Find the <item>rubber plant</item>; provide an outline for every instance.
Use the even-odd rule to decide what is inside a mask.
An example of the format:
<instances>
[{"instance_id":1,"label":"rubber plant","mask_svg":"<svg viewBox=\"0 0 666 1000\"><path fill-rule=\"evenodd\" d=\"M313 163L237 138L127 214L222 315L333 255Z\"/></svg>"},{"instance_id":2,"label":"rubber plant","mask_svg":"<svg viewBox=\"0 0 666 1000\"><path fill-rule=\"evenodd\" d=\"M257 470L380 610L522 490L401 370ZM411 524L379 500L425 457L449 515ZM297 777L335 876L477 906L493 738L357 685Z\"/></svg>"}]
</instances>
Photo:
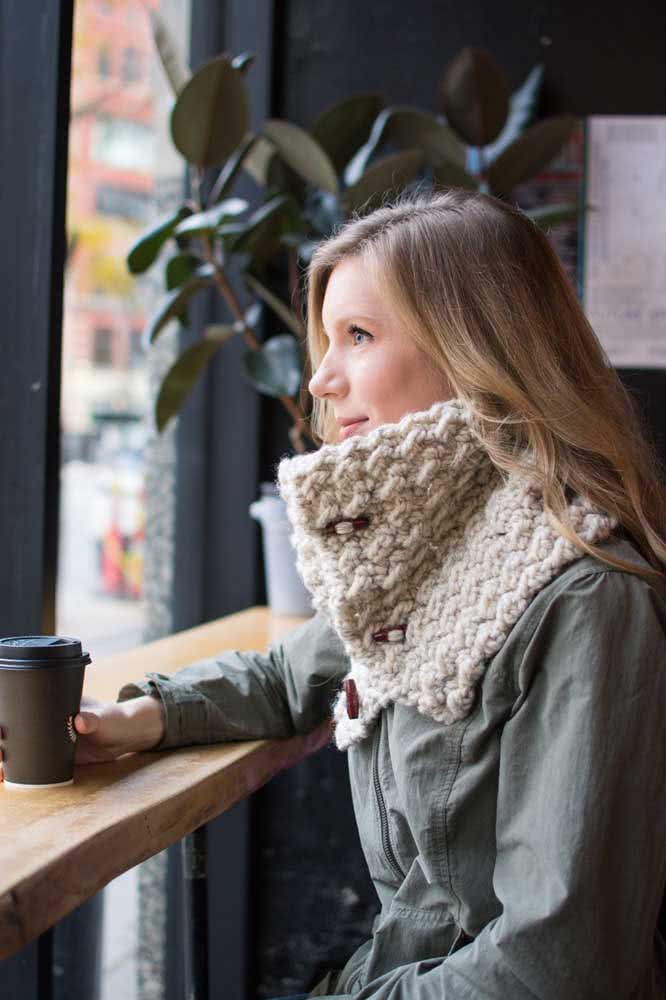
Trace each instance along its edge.
<instances>
[{"instance_id":1,"label":"rubber plant","mask_svg":"<svg viewBox=\"0 0 666 1000\"><path fill-rule=\"evenodd\" d=\"M228 322L206 327L197 340L183 351L165 375L156 402L155 420L160 432L178 412L189 392L225 341L235 335L244 337L243 374L258 391L279 398L291 417L290 440L297 453L322 444L309 426L304 389L305 332L299 295L301 273L318 242L352 214L368 211L388 193L424 180L439 190L455 184L509 198L514 187L542 170L557 155L577 124L574 117L562 114L531 125L543 69L537 65L517 92L511 95L504 74L486 51L467 47L449 65L441 81L441 115L408 106L385 107L380 94L352 94L323 111L309 129L281 119L267 119L257 133L250 132L245 76L255 57L250 53L218 55L192 74L179 64L164 24L153 15L154 38L175 97L170 119L171 139L189 169L191 195L135 242L126 259L131 274L141 274L163 259L163 248L171 248L164 267L165 297L145 327L144 342L151 345L173 318L186 325L188 304L202 289L216 288L229 313ZM576 205L557 205L526 212L543 228L578 214ZM264 200L255 208L233 194L233 186L243 170L259 185ZM255 331L263 305L272 310L284 331L261 342ZM252 302L245 310L227 272L233 257Z\"/></svg>"}]
</instances>

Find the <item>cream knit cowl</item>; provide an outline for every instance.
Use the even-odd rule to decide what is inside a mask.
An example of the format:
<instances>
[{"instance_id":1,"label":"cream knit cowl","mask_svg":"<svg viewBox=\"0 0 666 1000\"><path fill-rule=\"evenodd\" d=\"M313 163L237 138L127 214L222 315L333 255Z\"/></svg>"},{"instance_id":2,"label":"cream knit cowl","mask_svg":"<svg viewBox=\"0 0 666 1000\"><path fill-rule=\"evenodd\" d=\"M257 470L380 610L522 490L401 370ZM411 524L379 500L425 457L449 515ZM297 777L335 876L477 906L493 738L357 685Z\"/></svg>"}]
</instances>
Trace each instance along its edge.
<instances>
[{"instance_id":1,"label":"cream knit cowl","mask_svg":"<svg viewBox=\"0 0 666 1000\"><path fill-rule=\"evenodd\" d=\"M469 714L488 660L496 653L531 600L563 567L584 554L550 526L538 488L521 477L499 473L472 427L470 411L460 399L451 399L336 444L322 446L318 451L281 460L277 475L279 491L286 504L299 570L316 609L326 614L342 641L352 666L334 707L336 745L341 749L364 737L383 708L394 701L411 706L446 725ZM601 542L617 525L617 521L577 495L569 504L573 526L588 543Z\"/></svg>"}]
</instances>

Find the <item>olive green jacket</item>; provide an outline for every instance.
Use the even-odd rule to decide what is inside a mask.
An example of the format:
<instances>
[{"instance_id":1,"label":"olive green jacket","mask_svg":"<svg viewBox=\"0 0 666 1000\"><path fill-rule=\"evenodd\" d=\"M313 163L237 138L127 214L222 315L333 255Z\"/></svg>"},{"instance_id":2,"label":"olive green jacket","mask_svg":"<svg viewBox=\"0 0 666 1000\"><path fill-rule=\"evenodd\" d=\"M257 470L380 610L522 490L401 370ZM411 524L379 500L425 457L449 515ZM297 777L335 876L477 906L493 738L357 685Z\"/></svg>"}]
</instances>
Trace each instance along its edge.
<instances>
[{"instance_id":1,"label":"olive green jacket","mask_svg":"<svg viewBox=\"0 0 666 1000\"><path fill-rule=\"evenodd\" d=\"M536 595L488 666L470 716L451 725L440 724L399 703L384 709L372 733L347 751L352 795L362 845L381 906L371 936L326 982L327 997L378 1000L662 1000L666 997L666 945L656 927L666 876L666 600L646 581L587 555L570 564ZM230 651L180 670L170 678L156 672L120 691L118 700L158 691L166 709L166 734L159 748L261 737L279 738L310 731L326 718L348 664L341 642L321 612L262 654ZM608 550L647 566L631 543L620 536L605 543Z\"/></svg>"}]
</instances>

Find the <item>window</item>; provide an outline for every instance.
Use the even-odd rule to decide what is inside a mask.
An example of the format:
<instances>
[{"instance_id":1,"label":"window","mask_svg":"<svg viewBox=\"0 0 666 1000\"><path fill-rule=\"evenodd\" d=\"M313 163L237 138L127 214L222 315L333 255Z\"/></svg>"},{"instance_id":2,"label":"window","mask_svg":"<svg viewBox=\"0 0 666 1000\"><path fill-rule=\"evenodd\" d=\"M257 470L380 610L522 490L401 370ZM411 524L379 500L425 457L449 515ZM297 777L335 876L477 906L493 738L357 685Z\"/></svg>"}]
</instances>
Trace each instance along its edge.
<instances>
[{"instance_id":1,"label":"window","mask_svg":"<svg viewBox=\"0 0 666 1000\"><path fill-rule=\"evenodd\" d=\"M104 47L99 50L97 56L97 74L100 79L108 79L111 75L111 58L108 48Z\"/></svg>"},{"instance_id":2,"label":"window","mask_svg":"<svg viewBox=\"0 0 666 1000\"><path fill-rule=\"evenodd\" d=\"M95 120L92 137L91 154L94 160L107 166L121 168L125 170L134 170L152 175L155 169L155 129L133 120L101 115Z\"/></svg>"},{"instance_id":3,"label":"window","mask_svg":"<svg viewBox=\"0 0 666 1000\"><path fill-rule=\"evenodd\" d=\"M141 77L141 68L140 53L135 49L130 47L124 50L123 54L122 71L122 78L127 83L131 83L139 81Z\"/></svg>"},{"instance_id":4,"label":"window","mask_svg":"<svg viewBox=\"0 0 666 1000\"><path fill-rule=\"evenodd\" d=\"M130 330L129 336L128 367L132 369L143 367L145 363L146 357L142 342L142 331L139 329Z\"/></svg>"},{"instance_id":5,"label":"window","mask_svg":"<svg viewBox=\"0 0 666 1000\"><path fill-rule=\"evenodd\" d=\"M94 333L93 354L93 364L98 367L111 367L113 359L112 352L113 331L108 328L104 328L100 327L95 329Z\"/></svg>"},{"instance_id":6,"label":"window","mask_svg":"<svg viewBox=\"0 0 666 1000\"><path fill-rule=\"evenodd\" d=\"M95 197L95 206L98 213L118 217L130 221L136 221L141 222L147 219L151 201L150 195L142 192L108 185L99 185L96 190Z\"/></svg>"}]
</instances>

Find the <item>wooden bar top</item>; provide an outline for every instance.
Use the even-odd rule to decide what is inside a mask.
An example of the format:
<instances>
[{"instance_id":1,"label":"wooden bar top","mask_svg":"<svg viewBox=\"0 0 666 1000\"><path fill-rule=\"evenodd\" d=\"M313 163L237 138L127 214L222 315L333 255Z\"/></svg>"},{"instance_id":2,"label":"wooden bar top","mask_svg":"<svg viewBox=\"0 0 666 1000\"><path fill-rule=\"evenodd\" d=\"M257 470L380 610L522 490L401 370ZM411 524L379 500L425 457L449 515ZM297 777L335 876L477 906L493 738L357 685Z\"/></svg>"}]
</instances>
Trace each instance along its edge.
<instances>
[{"instance_id":1,"label":"wooden bar top","mask_svg":"<svg viewBox=\"0 0 666 1000\"><path fill-rule=\"evenodd\" d=\"M10 956L123 872L175 842L259 788L276 773L324 745L331 736L328 722L310 735L282 741L249 741L128 754L112 762L76 766L73 785L41 790L5 788L0 782L0 959ZM302 622L302 618L273 616L266 607L255 607L93 663L87 667L83 693L114 702L120 686L153 670L168 674L186 664L228 649L266 651L269 645Z\"/></svg>"}]
</instances>

